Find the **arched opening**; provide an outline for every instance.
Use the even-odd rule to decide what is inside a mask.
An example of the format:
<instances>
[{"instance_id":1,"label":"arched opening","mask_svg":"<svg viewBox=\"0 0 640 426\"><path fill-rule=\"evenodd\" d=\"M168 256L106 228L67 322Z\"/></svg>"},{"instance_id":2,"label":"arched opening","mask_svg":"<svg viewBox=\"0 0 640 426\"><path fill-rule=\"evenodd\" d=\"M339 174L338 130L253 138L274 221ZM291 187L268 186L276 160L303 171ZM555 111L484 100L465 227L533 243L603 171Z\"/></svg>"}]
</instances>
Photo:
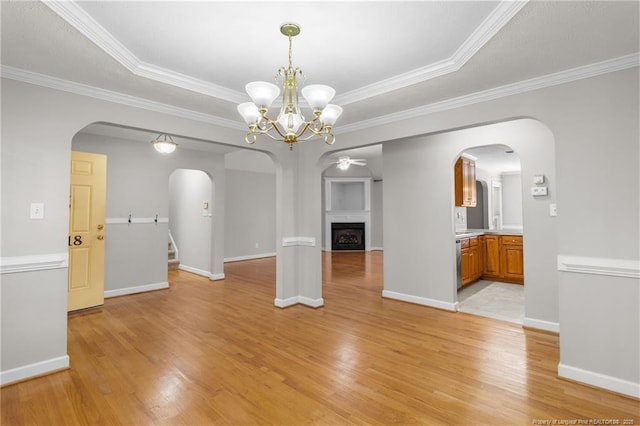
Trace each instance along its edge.
<instances>
[{"instance_id":1,"label":"arched opening","mask_svg":"<svg viewBox=\"0 0 640 426\"><path fill-rule=\"evenodd\" d=\"M458 311L522 324L524 319L524 270L522 270L522 243L523 225L521 163L518 154L509 146L502 144L466 148L460 155L473 164L475 180L473 184L476 192L474 205L455 207L456 250Z\"/></svg>"},{"instance_id":2,"label":"arched opening","mask_svg":"<svg viewBox=\"0 0 640 426\"><path fill-rule=\"evenodd\" d=\"M215 185L210 176L201 170L187 169L177 169L169 176L169 246L170 254L169 269L180 269L208 277L212 275L212 244L214 236L212 222L214 211Z\"/></svg>"}]
</instances>

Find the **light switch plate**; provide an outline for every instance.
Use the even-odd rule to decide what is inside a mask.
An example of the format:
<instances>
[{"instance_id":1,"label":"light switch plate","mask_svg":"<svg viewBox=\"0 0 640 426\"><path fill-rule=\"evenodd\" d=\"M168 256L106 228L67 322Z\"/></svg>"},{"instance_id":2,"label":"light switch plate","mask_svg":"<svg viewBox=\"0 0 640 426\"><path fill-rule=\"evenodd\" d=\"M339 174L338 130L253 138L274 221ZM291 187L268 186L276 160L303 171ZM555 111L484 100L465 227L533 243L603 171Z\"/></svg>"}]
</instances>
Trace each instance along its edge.
<instances>
[{"instance_id":1,"label":"light switch plate","mask_svg":"<svg viewBox=\"0 0 640 426\"><path fill-rule=\"evenodd\" d=\"M44 219L44 203L31 203L30 208L30 219Z\"/></svg>"},{"instance_id":2,"label":"light switch plate","mask_svg":"<svg viewBox=\"0 0 640 426\"><path fill-rule=\"evenodd\" d=\"M557 208L556 204L550 204L549 207L549 212L551 217L556 217L557 215Z\"/></svg>"},{"instance_id":3,"label":"light switch plate","mask_svg":"<svg viewBox=\"0 0 640 426\"><path fill-rule=\"evenodd\" d=\"M545 179L545 176L543 175L534 175L533 178L533 183L536 184L540 184L544 183Z\"/></svg>"}]
</instances>

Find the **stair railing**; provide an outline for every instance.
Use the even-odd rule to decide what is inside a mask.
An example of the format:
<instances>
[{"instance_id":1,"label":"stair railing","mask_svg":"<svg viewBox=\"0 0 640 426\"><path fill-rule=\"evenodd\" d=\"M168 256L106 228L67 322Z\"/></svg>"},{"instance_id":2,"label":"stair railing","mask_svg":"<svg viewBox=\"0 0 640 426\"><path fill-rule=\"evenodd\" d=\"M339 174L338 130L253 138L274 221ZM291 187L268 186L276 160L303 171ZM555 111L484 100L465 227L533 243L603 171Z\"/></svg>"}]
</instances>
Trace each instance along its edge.
<instances>
[{"instance_id":1,"label":"stair railing","mask_svg":"<svg viewBox=\"0 0 640 426\"><path fill-rule=\"evenodd\" d=\"M170 230L168 232L171 245L175 253L175 259L179 259L179 251L174 239Z\"/></svg>"}]
</instances>

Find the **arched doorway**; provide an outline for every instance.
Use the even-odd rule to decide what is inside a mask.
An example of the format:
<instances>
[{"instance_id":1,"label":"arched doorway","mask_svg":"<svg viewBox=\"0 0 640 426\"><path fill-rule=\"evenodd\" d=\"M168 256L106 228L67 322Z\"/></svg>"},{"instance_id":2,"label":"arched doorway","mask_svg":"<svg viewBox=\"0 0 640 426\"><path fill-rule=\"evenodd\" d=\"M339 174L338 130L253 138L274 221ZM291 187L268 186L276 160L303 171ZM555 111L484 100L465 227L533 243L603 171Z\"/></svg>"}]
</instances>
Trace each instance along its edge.
<instances>
[{"instance_id":1,"label":"arched doorway","mask_svg":"<svg viewBox=\"0 0 640 426\"><path fill-rule=\"evenodd\" d=\"M212 227L214 190L215 186L210 176L201 170L187 169L177 169L169 176L169 232L173 250L178 252L179 269L209 277L212 273Z\"/></svg>"}]
</instances>

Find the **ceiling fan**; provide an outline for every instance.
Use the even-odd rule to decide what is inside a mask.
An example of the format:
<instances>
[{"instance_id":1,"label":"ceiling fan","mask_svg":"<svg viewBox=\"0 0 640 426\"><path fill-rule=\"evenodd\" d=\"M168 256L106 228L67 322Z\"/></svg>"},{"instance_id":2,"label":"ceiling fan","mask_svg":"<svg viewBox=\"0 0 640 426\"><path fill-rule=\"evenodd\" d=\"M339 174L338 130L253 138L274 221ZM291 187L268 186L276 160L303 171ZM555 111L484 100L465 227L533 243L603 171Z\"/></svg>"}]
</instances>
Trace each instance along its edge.
<instances>
[{"instance_id":1,"label":"ceiling fan","mask_svg":"<svg viewBox=\"0 0 640 426\"><path fill-rule=\"evenodd\" d=\"M346 170L348 169L350 165L366 166L366 159L352 159L347 156L343 156L345 157L339 157L338 161L336 161L337 167L342 170Z\"/></svg>"}]
</instances>

